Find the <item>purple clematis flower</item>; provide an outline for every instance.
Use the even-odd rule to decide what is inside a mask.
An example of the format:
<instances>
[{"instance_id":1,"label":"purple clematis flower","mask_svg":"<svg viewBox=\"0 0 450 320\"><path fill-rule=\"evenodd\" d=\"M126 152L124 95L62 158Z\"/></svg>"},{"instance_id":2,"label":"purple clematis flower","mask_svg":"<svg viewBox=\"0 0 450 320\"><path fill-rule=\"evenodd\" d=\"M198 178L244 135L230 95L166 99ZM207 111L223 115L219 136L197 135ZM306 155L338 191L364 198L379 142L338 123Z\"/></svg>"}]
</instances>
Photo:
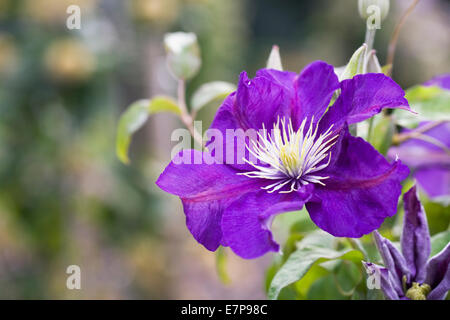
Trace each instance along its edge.
<instances>
[{"instance_id":1,"label":"purple clematis flower","mask_svg":"<svg viewBox=\"0 0 450 320\"><path fill-rule=\"evenodd\" d=\"M426 216L423 208L417 196L415 185L404 196L404 205L405 211L403 231L401 239L401 252L388 240L384 238L376 231L374 232L375 242L386 267L382 267L371 263L364 263L365 267L379 272L381 288L386 298L391 300L408 299L422 300L426 299L435 300L444 299L450 289L450 243L439 253L428 260L431 250L430 237Z\"/></svg>"},{"instance_id":2,"label":"purple clematis flower","mask_svg":"<svg viewBox=\"0 0 450 320\"><path fill-rule=\"evenodd\" d=\"M411 170L418 184L430 198L435 199L442 198L446 196L450 196L450 120L433 127L433 122L422 122L415 130L406 129L401 132L421 131L428 127L433 128L422 133L420 138L410 139L398 146L389 148L388 157L392 159L398 156ZM435 85L445 89L450 90L450 73L433 78L423 85L430 86Z\"/></svg>"},{"instance_id":3,"label":"purple clematis flower","mask_svg":"<svg viewBox=\"0 0 450 320\"><path fill-rule=\"evenodd\" d=\"M450 90L450 74L441 74L443 75L439 75L431 79L424 83L425 86L438 86L444 89Z\"/></svg>"},{"instance_id":4,"label":"purple clematis flower","mask_svg":"<svg viewBox=\"0 0 450 320\"><path fill-rule=\"evenodd\" d=\"M391 79L382 74L364 74L339 82L331 65L318 61L309 65L299 74L268 69L259 70L253 79L248 78L246 72L241 73L237 91L228 96L217 112L211 128L227 137L221 140L212 136L207 145L209 151L184 150L169 164L156 182L160 188L181 198L188 228L196 240L213 252L219 245L228 246L242 258L255 258L269 251L279 251L279 246L272 237L270 225L274 216L283 212L299 210L305 205L312 219L317 226L335 236L350 237L360 237L377 229L386 218L395 214L401 187L400 183L409 173L408 168L396 160L391 164L369 144L362 139L350 135L348 125L367 119L386 108L409 108L402 89ZM258 129L258 138L228 139L230 133L245 132ZM334 104L328 108L333 93L340 88L340 95ZM186 164L181 159L203 159L202 164ZM211 150L212 145L223 147L223 153ZM243 148L243 156L238 155Z\"/></svg>"}]
</instances>

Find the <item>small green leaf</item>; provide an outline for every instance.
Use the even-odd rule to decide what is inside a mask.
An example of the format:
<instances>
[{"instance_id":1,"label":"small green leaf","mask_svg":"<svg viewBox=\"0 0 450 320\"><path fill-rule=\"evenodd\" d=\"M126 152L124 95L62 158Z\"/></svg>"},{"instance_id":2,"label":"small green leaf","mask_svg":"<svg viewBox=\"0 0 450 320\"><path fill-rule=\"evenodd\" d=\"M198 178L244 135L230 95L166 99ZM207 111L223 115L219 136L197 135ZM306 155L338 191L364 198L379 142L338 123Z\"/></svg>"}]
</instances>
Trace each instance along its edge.
<instances>
[{"instance_id":1,"label":"small green leaf","mask_svg":"<svg viewBox=\"0 0 450 320\"><path fill-rule=\"evenodd\" d=\"M151 114L163 112L169 112L178 115L182 114L175 100L172 98L164 96L157 96L152 99L151 100L149 107L149 113Z\"/></svg>"},{"instance_id":2,"label":"small green leaf","mask_svg":"<svg viewBox=\"0 0 450 320\"><path fill-rule=\"evenodd\" d=\"M369 141L380 153L385 155L392 143L392 138L395 132L395 125L390 116L381 115L373 118L374 123L370 137Z\"/></svg>"},{"instance_id":3,"label":"small green leaf","mask_svg":"<svg viewBox=\"0 0 450 320\"><path fill-rule=\"evenodd\" d=\"M231 280L227 272L226 261L227 263L227 258L226 254L225 249L224 247L220 246L216 252L216 268L219 278L223 284L228 284L232 281Z\"/></svg>"},{"instance_id":4,"label":"small green leaf","mask_svg":"<svg viewBox=\"0 0 450 320\"><path fill-rule=\"evenodd\" d=\"M340 75L338 75L340 81L353 78L355 75L360 74L364 72L364 67L367 48L367 44L363 44L360 48L355 51L348 63L343 71Z\"/></svg>"},{"instance_id":5,"label":"small green leaf","mask_svg":"<svg viewBox=\"0 0 450 320\"><path fill-rule=\"evenodd\" d=\"M281 71L283 71L283 69L280 55L279 51L279 47L276 45L274 45L269 56L266 67L269 69L273 69Z\"/></svg>"},{"instance_id":6,"label":"small green leaf","mask_svg":"<svg viewBox=\"0 0 450 320\"><path fill-rule=\"evenodd\" d=\"M131 140L131 136L145 124L150 114L162 112L171 112L176 114L180 114L180 111L175 102L172 98L159 96L151 100L145 99L139 100L130 105L123 113L119 120L116 141L116 153L119 159L125 164L129 163L128 150Z\"/></svg>"},{"instance_id":7,"label":"small green leaf","mask_svg":"<svg viewBox=\"0 0 450 320\"><path fill-rule=\"evenodd\" d=\"M442 232L435 235L431 238L431 252L430 257L434 256L435 255L441 251L449 242L450 244L450 229L446 231Z\"/></svg>"},{"instance_id":8,"label":"small green leaf","mask_svg":"<svg viewBox=\"0 0 450 320\"><path fill-rule=\"evenodd\" d=\"M222 100L232 92L236 90L236 86L231 83L220 81L216 81L212 82L206 83L199 87L193 95L191 101L191 106L192 110L197 111L212 102L216 100Z\"/></svg>"},{"instance_id":9,"label":"small green leaf","mask_svg":"<svg viewBox=\"0 0 450 320\"><path fill-rule=\"evenodd\" d=\"M303 240L302 244L297 251L293 252L274 277L269 288L268 293L269 299L276 299L281 290L285 287L303 278L313 265L327 261L337 259L342 259L359 262L363 259L363 255L360 251L349 249L338 251L332 249L316 246L305 244ZM313 243L314 241L309 242Z\"/></svg>"},{"instance_id":10,"label":"small green leaf","mask_svg":"<svg viewBox=\"0 0 450 320\"><path fill-rule=\"evenodd\" d=\"M411 128L415 128L420 121L434 121L450 119L450 91L436 86L425 86L419 85L411 88L406 91L406 98L408 101L412 110L418 113L416 114L403 110L396 110L397 121L400 125Z\"/></svg>"},{"instance_id":11,"label":"small green leaf","mask_svg":"<svg viewBox=\"0 0 450 320\"><path fill-rule=\"evenodd\" d=\"M393 65L390 64L382 66L381 70L383 74L387 75L388 77L390 72L390 71L392 67L392 66Z\"/></svg>"}]
</instances>

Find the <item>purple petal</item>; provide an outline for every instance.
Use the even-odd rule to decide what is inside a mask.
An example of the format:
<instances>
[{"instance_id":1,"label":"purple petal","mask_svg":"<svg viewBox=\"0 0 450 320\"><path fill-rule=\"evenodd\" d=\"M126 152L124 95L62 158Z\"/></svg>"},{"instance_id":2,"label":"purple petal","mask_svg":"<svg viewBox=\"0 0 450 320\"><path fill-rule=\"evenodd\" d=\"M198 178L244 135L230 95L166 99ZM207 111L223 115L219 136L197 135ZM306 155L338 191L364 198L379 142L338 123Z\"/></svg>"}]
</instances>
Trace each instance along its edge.
<instances>
[{"instance_id":1,"label":"purple petal","mask_svg":"<svg viewBox=\"0 0 450 320\"><path fill-rule=\"evenodd\" d=\"M221 141L215 141L216 137L208 130L208 142L205 146L211 149L213 142L219 146L222 145L221 154L211 150L213 155L219 162L228 164L238 170L243 170L248 171L252 170L252 166L244 162L238 162L240 156L245 159L249 159L250 155L246 147L246 138L234 138L227 142L227 129L237 133L239 129L243 130L240 126L240 124L235 115L234 106L236 103L236 93L231 93L225 100L217 112L210 129L213 129L220 133Z\"/></svg>"},{"instance_id":2,"label":"purple petal","mask_svg":"<svg viewBox=\"0 0 450 320\"><path fill-rule=\"evenodd\" d=\"M325 115L321 125L327 128L333 124L339 129L345 121L350 124L359 122L369 118L380 112L384 108L398 108L410 110L408 102L404 97L405 94L401 87L390 78L382 74L369 73L369 74L357 75L351 79L345 80L341 82L341 94L335 103Z\"/></svg>"},{"instance_id":3,"label":"purple petal","mask_svg":"<svg viewBox=\"0 0 450 320\"><path fill-rule=\"evenodd\" d=\"M397 285L391 276L389 270L378 265L368 262L363 262L364 267L370 272L375 272L380 275L380 286L383 293L386 298L390 300L398 300L401 298L395 288Z\"/></svg>"},{"instance_id":4,"label":"purple petal","mask_svg":"<svg viewBox=\"0 0 450 320\"><path fill-rule=\"evenodd\" d=\"M256 76L268 79L269 81L273 82L282 87L286 91L288 91L290 95L294 96L294 82L298 75L296 73L287 71L282 71L271 69L261 69L256 72Z\"/></svg>"},{"instance_id":5,"label":"purple petal","mask_svg":"<svg viewBox=\"0 0 450 320\"><path fill-rule=\"evenodd\" d=\"M425 283L429 284L433 289L427 297L427 299L432 300L440 300L444 299L450 289L450 242L442 251L430 259L427 265L427 277Z\"/></svg>"},{"instance_id":6,"label":"purple petal","mask_svg":"<svg viewBox=\"0 0 450 320\"><path fill-rule=\"evenodd\" d=\"M267 128L271 128L278 118L289 118L291 114L290 105L291 107L293 90L287 90L285 85L265 77L257 76L253 79L249 79L246 73L242 71L236 95L236 102L233 107L234 115L240 128L245 130L250 128L261 129L263 124Z\"/></svg>"},{"instance_id":7,"label":"purple petal","mask_svg":"<svg viewBox=\"0 0 450 320\"><path fill-rule=\"evenodd\" d=\"M299 210L303 207L304 203L310 196L312 186L308 186L298 193L269 193L264 190L252 193L248 193L231 204L224 213L222 220L222 228L225 240L227 244L235 253L243 258L249 259L258 257L270 251L279 251L279 245L274 241L269 228L273 217L277 214L289 211Z\"/></svg>"},{"instance_id":8,"label":"purple petal","mask_svg":"<svg viewBox=\"0 0 450 320\"><path fill-rule=\"evenodd\" d=\"M249 171L253 168L246 163L242 162L242 158L249 159L250 155L245 145L253 145L249 141L257 138L256 131L250 132L249 129L257 130L261 129L264 125L266 129L271 130L279 117L289 119L291 115L291 109L294 99L293 82L289 86L289 81L293 81L295 74L288 72L278 72L274 70L263 69L259 71L254 79L249 79L245 72L241 73L237 91L229 96L223 103L217 112L210 129L215 129L222 133L222 139L223 151L221 155L213 154L217 159L223 163L227 163L236 169ZM207 147L211 145L212 141L208 141ZM244 133L248 133L251 135L246 137ZM235 133L237 137L230 135Z\"/></svg>"},{"instance_id":9,"label":"purple petal","mask_svg":"<svg viewBox=\"0 0 450 320\"><path fill-rule=\"evenodd\" d=\"M387 239L381 236L377 230L373 233L376 245L386 267L390 272L393 281L393 285L395 289L399 295L403 295L403 288L402 284L404 275L406 277L407 283L411 283L411 274L405 259L396 247Z\"/></svg>"},{"instance_id":10,"label":"purple petal","mask_svg":"<svg viewBox=\"0 0 450 320\"><path fill-rule=\"evenodd\" d=\"M205 246L209 250L214 251L222 242L222 233L220 224L224 208L234 200L247 192L258 190L261 187L259 179L251 179L241 175L236 175L237 171L226 165L219 164L207 153L203 153L196 150L187 150L180 152L167 167L157 180L156 183L160 188L169 193L179 196L182 200L185 214L187 227L197 241ZM201 164L193 164L193 159L200 159L204 162ZM191 164L181 163L181 159L191 159Z\"/></svg>"},{"instance_id":11,"label":"purple petal","mask_svg":"<svg viewBox=\"0 0 450 320\"><path fill-rule=\"evenodd\" d=\"M423 139L409 139L399 146L390 148L387 155L392 159L398 156L399 159L411 168L418 183L425 191L432 198L450 194L450 156L446 148L450 148L450 122L445 122L423 133ZM420 129L424 126L429 124L429 122L422 122L416 130ZM409 132L412 130L405 130L402 132ZM430 141L425 141L424 139L430 139Z\"/></svg>"},{"instance_id":12,"label":"purple petal","mask_svg":"<svg viewBox=\"0 0 450 320\"><path fill-rule=\"evenodd\" d=\"M322 229L335 236L346 237L358 237L371 232L379 227L386 217L393 216L397 210L398 199L401 194L401 181L408 176L408 168L397 161L391 165L369 144L360 138L353 137L346 131L344 135L337 160L323 171L323 176L330 177L323 181L326 186L317 186L311 201L307 203L306 207L313 221Z\"/></svg>"},{"instance_id":13,"label":"purple petal","mask_svg":"<svg viewBox=\"0 0 450 320\"><path fill-rule=\"evenodd\" d=\"M405 212L403 230L401 238L401 242L402 252L408 265L410 271L414 282L423 283L426 276L426 264L431 251L430 236L426 217L424 209L419 200L417 194L416 188L414 185L404 196L404 208Z\"/></svg>"},{"instance_id":14,"label":"purple petal","mask_svg":"<svg viewBox=\"0 0 450 320\"><path fill-rule=\"evenodd\" d=\"M444 74L437 76L424 83L425 86L438 86L444 89L450 90L450 74Z\"/></svg>"},{"instance_id":15,"label":"purple petal","mask_svg":"<svg viewBox=\"0 0 450 320\"><path fill-rule=\"evenodd\" d=\"M339 82L334 70L333 66L321 61L316 61L305 67L295 82L296 94L296 106L293 111L293 119L294 128L298 127L303 119L306 118L310 120L313 116L317 122L321 118L327 108L335 90L339 89Z\"/></svg>"},{"instance_id":16,"label":"purple petal","mask_svg":"<svg viewBox=\"0 0 450 320\"><path fill-rule=\"evenodd\" d=\"M430 198L437 198L443 196L450 195L450 169L445 167L434 166L436 167L424 167L420 168L415 171L414 175L417 181L420 186L426 193Z\"/></svg>"}]
</instances>

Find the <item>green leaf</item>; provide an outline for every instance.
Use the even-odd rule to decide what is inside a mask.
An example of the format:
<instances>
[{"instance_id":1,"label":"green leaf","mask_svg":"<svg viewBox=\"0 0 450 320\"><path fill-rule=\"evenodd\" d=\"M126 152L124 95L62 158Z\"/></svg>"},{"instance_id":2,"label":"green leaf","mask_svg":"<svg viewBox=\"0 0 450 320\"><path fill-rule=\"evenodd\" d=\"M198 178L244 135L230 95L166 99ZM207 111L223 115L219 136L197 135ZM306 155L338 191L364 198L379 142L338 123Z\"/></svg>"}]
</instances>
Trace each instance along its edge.
<instances>
[{"instance_id":1,"label":"green leaf","mask_svg":"<svg viewBox=\"0 0 450 320\"><path fill-rule=\"evenodd\" d=\"M276 45L275 44L272 48L271 52L268 59L266 68L271 69L280 70L278 71L283 71L283 69L280 55L279 51L279 47Z\"/></svg>"},{"instance_id":2,"label":"green leaf","mask_svg":"<svg viewBox=\"0 0 450 320\"><path fill-rule=\"evenodd\" d=\"M400 125L411 128L415 128L420 121L433 121L450 119L450 91L436 86L425 86L419 85L411 88L406 91L406 98L408 101L412 110L418 113L414 114L405 110L396 110L397 121Z\"/></svg>"},{"instance_id":3,"label":"green leaf","mask_svg":"<svg viewBox=\"0 0 450 320\"><path fill-rule=\"evenodd\" d=\"M348 297L352 297L357 287L363 279L363 275L362 266L359 264L357 264L343 260L342 259L334 272L336 286L339 292L344 296Z\"/></svg>"},{"instance_id":4,"label":"green leaf","mask_svg":"<svg viewBox=\"0 0 450 320\"><path fill-rule=\"evenodd\" d=\"M380 153L385 155L392 143L392 138L395 132L395 125L390 116L381 115L373 118L374 123L372 131L370 134L369 144L370 142Z\"/></svg>"},{"instance_id":5,"label":"green leaf","mask_svg":"<svg viewBox=\"0 0 450 320\"><path fill-rule=\"evenodd\" d=\"M225 249L224 247L220 246L216 252L216 268L219 278L223 284L228 284L232 281L231 280L227 272L226 264L227 258L226 254Z\"/></svg>"},{"instance_id":6,"label":"green leaf","mask_svg":"<svg viewBox=\"0 0 450 320\"><path fill-rule=\"evenodd\" d=\"M150 100L146 99L139 100L130 105L123 113L119 119L116 140L116 153L118 158L125 164L129 163L128 150L131 140L131 136L144 125L151 114L162 112L169 112L177 114L180 114L180 110L173 99L168 97L159 96Z\"/></svg>"},{"instance_id":7,"label":"green leaf","mask_svg":"<svg viewBox=\"0 0 450 320\"><path fill-rule=\"evenodd\" d=\"M151 99L149 107L149 114L151 114L163 112L169 112L178 115L182 114L176 102L173 98L164 96L157 96L152 99Z\"/></svg>"},{"instance_id":8,"label":"green leaf","mask_svg":"<svg viewBox=\"0 0 450 320\"><path fill-rule=\"evenodd\" d=\"M339 76L340 81L353 78L354 75L360 74L364 72L364 67L367 48L367 44L363 44L362 46L355 51L348 63L343 71Z\"/></svg>"},{"instance_id":9,"label":"green leaf","mask_svg":"<svg viewBox=\"0 0 450 320\"><path fill-rule=\"evenodd\" d=\"M276 299L283 288L303 278L310 269L315 265L327 261L338 259L348 260L359 263L363 258L363 254L359 251L351 249L340 250L340 251L320 246L321 244L316 241L320 239L317 235L313 238L306 237L299 245L298 250L292 253L287 260L274 277L268 291L268 299Z\"/></svg>"},{"instance_id":10,"label":"green leaf","mask_svg":"<svg viewBox=\"0 0 450 320\"><path fill-rule=\"evenodd\" d=\"M231 83L220 81L215 81L213 82L206 83L199 87L193 95L191 101L191 106L192 110L197 111L212 102L216 100L221 100L228 96L232 92L236 90L236 86Z\"/></svg>"},{"instance_id":11,"label":"green leaf","mask_svg":"<svg viewBox=\"0 0 450 320\"><path fill-rule=\"evenodd\" d=\"M319 264L314 264L311 268L305 275L304 277L298 281L297 280L294 284L295 289L302 298L306 299L309 290L313 283L314 283L319 279L329 274L331 272Z\"/></svg>"},{"instance_id":12,"label":"green leaf","mask_svg":"<svg viewBox=\"0 0 450 320\"><path fill-rule=\"evenodd\" d=\"M431 252L430 257L434 256L435 255L441 251L449 242L450 244L450 230L435 234L431 239Z\"/></svg>"}]
</instances>

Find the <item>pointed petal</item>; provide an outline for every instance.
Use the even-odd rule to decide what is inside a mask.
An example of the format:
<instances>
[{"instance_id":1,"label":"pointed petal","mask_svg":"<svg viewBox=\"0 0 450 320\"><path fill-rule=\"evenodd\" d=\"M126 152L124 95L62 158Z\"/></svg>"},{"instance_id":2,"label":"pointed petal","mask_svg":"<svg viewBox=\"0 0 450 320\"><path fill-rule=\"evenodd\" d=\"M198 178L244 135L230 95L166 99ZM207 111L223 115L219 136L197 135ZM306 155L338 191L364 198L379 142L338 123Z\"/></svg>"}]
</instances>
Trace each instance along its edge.
<instances>
[{"instance_id":1,"label":"pointed petal","mask_svg":"<svg viewBox=\"0 0 450 320\"><path fill-rule=\"evenodd\" d=\"M336 128L340 128L346 121L349 124L360 122L373 116L386 108L398 108L410 110L408 101L404 98L405 94L401 87L390 78L382 74L368 73L370 74L357 75L351 79L342 81L341 84L341 93L334 105L330 107L328 112L325 115L321 124L325 129L334 124Z\"/></svg>"},{"instance_id":2,"label":"pointed petal","mask_svg":"<svg viewBox=\"0 0 450 320\"><path fill-rule=\"evenodd\" d=\"M409 284L411 281L411 276L406 262L404 258L394 245L387 239L381 236L378 231L374 231L373 235L374 235L375 242L381 256L386 267L390 271L393 281L393 285L399 295L403 295L403 290L402 286L403 278L405 275Z\"/></svg>"},{"instance_id":3,"label":"pointed petal","mask_svg":"<svg viewBox=\"0 0 450 320\"><path fill-rule=\"evenodd\" d=\"M431 251L430 236L425 211L418 198L416 187L414 186L403 196L405 212L403 230L401 240L402 253L406 261L411 272L412 278L415 282L423 283L426 275L426 264Z\"/></svg>"},{"instance_id":4,"label":"pointed petal","mask_svg":"<svg viewBox=\"0 0 450 320\"><path fill-rule=\"evenodd\" d=\"M434 300L440 300L444 299L450 289L450 242L442 251L430 259L427 265L427 276L425 282L430 285L433 289L427 297L427 299Z\"/></svg>"},{"instance_id":5,"label":"pointed petal","mask_svg":"<svg viewBox=\"0 0 450 320\"><path fill-rule=\"evenodd\" d=\"M363 264L369 274L373 275L374 272L380 276L380 286L383 293L387 300L398 300L401 298L395 288L396 284L392 279L391 275L388 269L373 263L363 261Z\"/></svg>"}]
</instances>

